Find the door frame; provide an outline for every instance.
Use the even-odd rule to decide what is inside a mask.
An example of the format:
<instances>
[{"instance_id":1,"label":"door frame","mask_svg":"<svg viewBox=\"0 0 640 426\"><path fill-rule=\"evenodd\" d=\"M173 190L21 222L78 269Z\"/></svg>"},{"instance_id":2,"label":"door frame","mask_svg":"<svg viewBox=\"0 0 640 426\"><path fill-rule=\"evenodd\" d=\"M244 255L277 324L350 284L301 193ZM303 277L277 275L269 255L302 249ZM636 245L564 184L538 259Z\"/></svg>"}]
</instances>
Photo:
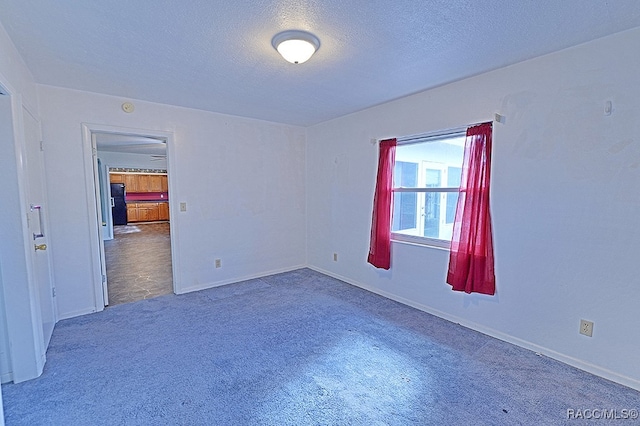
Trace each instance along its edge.
<instances>
[{"instance_id":1,"label":"door frame","mask_svg":"<svg viewBox=\"0 0 640 426\"><path fill-rule=\"evenodd\" d=\"M170 198L175 200L176 194L173 166L174 140L173 132L122 127L109 125L86 123L82 123L82 132L86 183L87 205L89 216L96 219L91 221L90 225L93 279L93 284L95 311L102 311L108 302L105 253L102 235L102 215L100 205L100 192L98 176L97 153L95 134L113 134L129 136L143 136L162 139L166 142L167 164L167 174ZM169 201L171 223L170 235L173 285L173 291L176 295L179 289L178 280L180 267L179 263L178 236L179 229L176 202Z\"/></svg>"}]
</instances>

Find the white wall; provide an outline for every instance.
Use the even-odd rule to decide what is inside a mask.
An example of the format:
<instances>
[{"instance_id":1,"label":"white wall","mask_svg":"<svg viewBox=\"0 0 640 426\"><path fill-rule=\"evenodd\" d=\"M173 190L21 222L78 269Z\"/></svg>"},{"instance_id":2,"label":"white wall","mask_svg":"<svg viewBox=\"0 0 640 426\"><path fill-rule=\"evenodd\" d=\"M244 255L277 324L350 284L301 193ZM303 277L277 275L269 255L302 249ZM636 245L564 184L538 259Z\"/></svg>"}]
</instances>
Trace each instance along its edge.
<instances>
[{"instance_id":1,"label":"white wall","mask_svg":"<svg viewBox=\"0 0 640 426\"><path fill-rule=\"evenodd\" d=\"M95 309L92 281L90 239L92 218L88 213L85 180L93 177L85 175L81 123L88 123L149 130L174 132L175 146L169 148L171 203L187 202L187 212L171 211L172 232L177 232L178 240L174 247L181 272L175 283L180 293L305 265L305 190L304 177L305 155L305 132L302 128L171 106L137 101L134 114L126 114L119 108L125 99L47 86L39 86L43 131L46 146L45 157L49 191L52 244L57 248L54 254L54 269L60 318L91 312ZM222 268L214 268L215 258L222 259Z\"/></svg>"},{"instance_id":2,"label":"white wall","mask_svg":"<svg viewBox=\"0 0 640 426\"><path fill-rule=\"evenodd\" d=\"M0 75L3 83L7 83L11 85L15 91L15 95L20 96L22 102L31 112L38 112L38 102L36 85L32 75L2 25L0 25Z\"/></svg>"},{"instance_id":3,"label":"white wall","mask_svg":"<svg viewBox=\"0 0 640 426\"><path fill-rule=\"evenodd\" d=\"M640 192L636 189L640 180L640 54L640 28L435 89L311 127L307 132L307 207L308 263L313 267L484 332L523 345L582 368L640 389L640 366L637 362L640 317L637 257L640 250ZM496 111L506 116L506 124L494 124L492 203L496 261L497 293L495 297L454 293L445 282L449 252L394 242L391 271L380 271L366 263L378 151L370 139L416 134L490 120ZM595 322L593 338L577 334L581 317ZM603 115L605 100L613 101L613 115ZM338 262L332 261L332 252L339 253Z\"/></svg>"}]
</instances>

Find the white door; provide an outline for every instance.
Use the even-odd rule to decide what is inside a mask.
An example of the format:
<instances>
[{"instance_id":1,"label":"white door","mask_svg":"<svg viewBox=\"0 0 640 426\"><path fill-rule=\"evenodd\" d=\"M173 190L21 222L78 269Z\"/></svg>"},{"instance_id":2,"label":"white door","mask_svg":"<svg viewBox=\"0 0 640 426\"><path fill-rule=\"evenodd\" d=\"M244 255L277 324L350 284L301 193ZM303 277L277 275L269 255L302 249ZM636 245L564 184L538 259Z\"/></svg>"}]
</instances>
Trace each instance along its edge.
<instances>
[{"instance_id":1,"label":"white door","mask_svg":"<svg viewBox=\"0 0 640 426\"><path fill-rule=\"evenodd\" d=\"M97 148L96 135L92 133L91 138L92 159L94 178L94 187L96 198L97 218L99 239L100 265L102 284L103 306L109 306L107 276L105 251L104 247L105 215L103 212L103 206L105 202L105 198L103 193L101 176L103 172L101 168L101 163L97 156Z\"/></svg>"},{"instance_id":2,"label":"white door","mask_svg":"<svg viewBox=\"0 0 640 426\"><path fill-rule=\"evenodd\" d=\"M40 305L43 331L43 346L45 351L48 346L57 317L53 280L51 270L51 257L49 247L48 205L46 197L46 183L44 175L44 161L40 133L40 123L24 108L23 113L25 136L25 144L27 184L27 194L29 221L29 231L33 244L33 254L32 259L35 284Z\"/></svg>"}]
</instances>

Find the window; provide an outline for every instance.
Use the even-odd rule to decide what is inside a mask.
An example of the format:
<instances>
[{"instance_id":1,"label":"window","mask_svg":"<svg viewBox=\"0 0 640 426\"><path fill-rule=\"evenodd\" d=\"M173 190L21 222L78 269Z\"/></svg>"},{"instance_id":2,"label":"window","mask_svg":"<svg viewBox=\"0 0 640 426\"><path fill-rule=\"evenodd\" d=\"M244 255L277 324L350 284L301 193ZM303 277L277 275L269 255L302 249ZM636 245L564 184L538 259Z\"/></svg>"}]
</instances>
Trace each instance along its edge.
<instances>
[{"instance_id":1,"label":"window","mask_svg":"<svg viewBox=\"0 0 640 426\"><path fill-rule=\"evenodd\" d=\"M448 248L451 240L461 178L466 128L439 134L399 139L397 143L394 173L392 239L396 240L414 242Z\"/></svg>"}]
</instances>

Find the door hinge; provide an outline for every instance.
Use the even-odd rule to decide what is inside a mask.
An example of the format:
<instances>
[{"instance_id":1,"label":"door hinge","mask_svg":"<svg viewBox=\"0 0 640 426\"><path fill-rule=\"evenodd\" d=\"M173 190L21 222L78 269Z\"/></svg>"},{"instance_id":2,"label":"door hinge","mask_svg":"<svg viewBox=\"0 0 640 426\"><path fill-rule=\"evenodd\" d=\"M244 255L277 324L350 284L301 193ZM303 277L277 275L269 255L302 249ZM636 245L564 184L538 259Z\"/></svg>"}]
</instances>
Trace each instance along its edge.
<instances>
[{"instance_id":1,"label":"door hinge","mask_svg":"<svg viewBox=\"0 0 640 426\"><path fill-rule=\"evenodd\" d=\"M52 297L56 297L56 288L54 287L52 287Z\"/></svg>"},{"instance_id":2,"label":"door hinge","mask_svg":"<svg viewBox=\"0 0 640 426\"><path fill-rule=\"evenodd\" d=\"M40 144L40 151L44 151L43 139L42 141L41 139Z\"/></svg>"},{"instance_id":3,"label":"door hinge","mask_svg":"<svg viewBox=\"0 0 640 426\"><path fill-rule=\"evenodd\" d=\"M102 275L102 282L103 284L106 283L107 278L106 275Z\"/></svg>"}]
</instances>

